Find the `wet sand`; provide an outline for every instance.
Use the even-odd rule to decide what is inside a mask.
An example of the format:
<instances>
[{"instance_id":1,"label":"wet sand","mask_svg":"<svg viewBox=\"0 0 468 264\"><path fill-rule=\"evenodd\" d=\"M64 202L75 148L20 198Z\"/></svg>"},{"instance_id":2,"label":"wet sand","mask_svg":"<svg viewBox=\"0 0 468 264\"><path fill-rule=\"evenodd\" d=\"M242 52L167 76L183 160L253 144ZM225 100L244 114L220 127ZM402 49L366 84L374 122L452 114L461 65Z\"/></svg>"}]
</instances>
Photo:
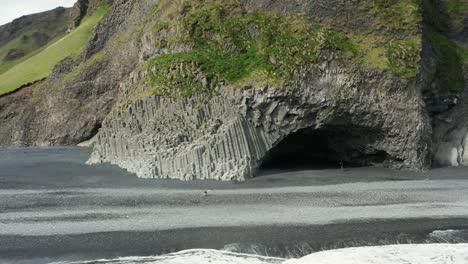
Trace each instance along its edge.
<instances>
[{"instance_id":1,"label":"wet sand","mask_svg":"<svg viewBox=\"0 0 468 264\"><path fill-rule=\"evenodd\" d=\"M50 260L110 257L136 255L153 255L193 248L222 248L228 245L238 251L281 256L307 254L315 250L356 245L388 244L394 242L430 241L429 234L435 230L457 229L462 230L468 229L468 168L444 168L422 173L393 171L381 168L313 169L298 171L272 170L262 172L260 177L239 184L209 181L184 182L165 180L142 180L111 165L90 166L84 165L90 150L73 148L55 148L51 149L0 149L0 261L30 261L35 258L35 263L45 263ZM202 196L203 190L210 190L208 198ZM292 248L302 245L303 251Z\"/></svg>"}]
</instances>

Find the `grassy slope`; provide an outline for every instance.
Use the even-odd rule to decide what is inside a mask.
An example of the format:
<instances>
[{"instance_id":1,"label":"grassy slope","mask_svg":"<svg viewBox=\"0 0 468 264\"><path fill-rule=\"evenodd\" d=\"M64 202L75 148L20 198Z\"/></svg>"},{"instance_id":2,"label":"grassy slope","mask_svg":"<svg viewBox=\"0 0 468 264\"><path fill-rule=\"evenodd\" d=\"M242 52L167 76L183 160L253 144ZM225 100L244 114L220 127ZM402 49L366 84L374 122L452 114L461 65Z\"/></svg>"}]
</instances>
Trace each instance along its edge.
<instances>
[{"instance_id":1,"label":"grassy slope","mask_svg":"<svg viewBox=\"0 0 468 264\"><path fill-rule=\"evenodd\" d=\"M32 40L27 43L22 43L21 39L23 35L21 35L10 42L6 45L0 48L0 74L2 74L10 69L16 65L26 60L39 53L47 47L47 45L41 47ZM5 57L12 48L18 48L26 52L26 56L16 60L10 61L4 60ZM49 43L53 43L60 39L60 38L64 36L61 36L49 42ZM33 32L28 32L30 33L24 34L30 36Z\"/></svg>"},{"instance_id":2,"label":"grassy slope","mask_svg":"<svg viewBox=\"0 0 468 264\"><path fill-rule=\"evenodd\" d=\"M22 22L17 26L15 31L16 37L7 42L0 45L0 75L16 65L39 53L49 45L55 42L64 36L66 31L70 12L65 10L62 12L55 10L45 12L31 15L21 19ZM5 60L6 56L11 49L21 49L25 54L25 56L14 60ZM48 36L49 38L46 43L41 43L33 37L34 33L41 33ZM37 23L29 23L37 20ZM28 39L23 39L25 37Z\"/></svg>"},{"instance_id":3,"label":"grassy slope","mask_svg":"<svg viewBox=\"0 0 468 264\"><path fill-rule=\"evenodd\" d=\"M9 70L0 75L0 94L3 94L12 91L25 84L45 78L52 72L54 66L64 58L68 56L75 55L81 52L85 46L96 25L100 21L107 11L109 7L101 7L91 16L86 18L80 26L76 30L50 45L39 53L20 63L13 67Z\"/></svg>"}]
</instances>

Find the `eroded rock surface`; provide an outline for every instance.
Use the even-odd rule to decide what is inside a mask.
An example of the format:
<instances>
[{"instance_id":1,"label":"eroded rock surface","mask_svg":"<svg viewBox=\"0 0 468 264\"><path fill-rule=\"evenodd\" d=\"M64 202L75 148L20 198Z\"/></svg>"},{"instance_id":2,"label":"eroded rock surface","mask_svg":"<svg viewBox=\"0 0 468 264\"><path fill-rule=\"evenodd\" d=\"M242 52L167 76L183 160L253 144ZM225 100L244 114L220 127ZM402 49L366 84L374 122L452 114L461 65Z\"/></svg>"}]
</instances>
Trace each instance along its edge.
<instances>
[{"instance_id":1,"label":"eroded rock surface","mask_svg":"<svg viewBox=\"0 0 468 264\"><path fill-rule=\"evenodd\" d=\"M366 164L374 161L365 159L384 151L384 162L391 167L424 169L429 163L430 145L430 125L416 81L399 80L390 74L368 73L364 72L349 74L336 63L332 54L327 54L318 66L311 66L303 71L296 88L289 90L278 87L265 86L236 89L225 87L220 95L206 102L199 97L174 102L158 96L152 96L115 112L108 116L98 136L91 163L110 162L125 168L141 177L150 178L157 177L189 180L194 179L241 180L254 176L266 154L290 134L306 128L318 131L329 131L328 144L335 154L335 159ZM134 76L133 80L123 86L130 87L140 81L141 76Z\"/></svg>"}]
</instances>

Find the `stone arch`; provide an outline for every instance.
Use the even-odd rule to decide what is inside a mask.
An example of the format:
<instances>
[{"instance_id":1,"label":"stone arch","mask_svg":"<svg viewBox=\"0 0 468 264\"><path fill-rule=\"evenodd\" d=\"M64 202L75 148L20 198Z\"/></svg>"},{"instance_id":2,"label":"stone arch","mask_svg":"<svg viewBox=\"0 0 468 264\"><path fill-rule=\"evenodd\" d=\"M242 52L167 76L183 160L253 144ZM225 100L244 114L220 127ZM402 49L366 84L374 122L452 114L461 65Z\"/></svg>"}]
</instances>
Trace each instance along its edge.
<instances>
[{"instance_id":1,"label":"stone arch","mask_svg":"<svg viewBox=\"0 0 468 264\"><path fill-rule=\"evenodd\" d=\"M300 129L286 136L275 144L266 153L259 164L259 170L268 169L285 169L289 170L306 169L340 168L342 162L347 167L367 166L374 165L383 164L389 161L390 157L386 152L377 148L374 144L378 143L382 136L380 132L371 129L360 127L349 127L345 126L341 127L330 126L330 127L318 129L311 127Z\"/></svg>"}]
</instances>

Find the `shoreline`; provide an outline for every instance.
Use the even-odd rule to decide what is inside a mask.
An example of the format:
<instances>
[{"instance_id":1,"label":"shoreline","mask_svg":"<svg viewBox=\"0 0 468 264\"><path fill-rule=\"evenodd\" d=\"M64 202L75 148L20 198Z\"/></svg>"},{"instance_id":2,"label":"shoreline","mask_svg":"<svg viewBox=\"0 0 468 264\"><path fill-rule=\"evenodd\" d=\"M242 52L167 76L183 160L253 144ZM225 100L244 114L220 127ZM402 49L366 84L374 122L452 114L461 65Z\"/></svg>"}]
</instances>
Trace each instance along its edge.
<instances>
[{"instance_id":1,"label":"shoreline","mask_svg":"<svg viewBox=\"0 0 468 264\"><path fill-rule=\"evenodd\" d=\"M91 151L81 148L35 148L31 149L0 149L0 248L0 262L27 263L46 263L56 260L78 260L132 256L149 256L196 248L228 249L234 251L281 257L300 257L318 250L355 246L386 245L394 243L459 242L468 241L468 169L463 167L438 169L423 173L395 171L381 168L354 168L344 171L338 169L282 170L269 170L262 176L240 183L205 181L184 182L171 180L156 180L140 179L114 166L107 165L89 166L84 164ZM462 230L455 235L439 239L429 236L434 230ZM203 190L209 190L209 197L203 197Z\"/></svg>"},{"instance_id":2,"label":"shoreline","mask_svg":"<svg viewBox=\"0 0 468 264\"><path fill-rule=\"evenodd\" d=\"M81 261L105 258L109 259L128 256L153 256L177 252L184 250L198 248L225 250L233 252L284 258L299 258L318 251L352 247L377 246L396 244L453 243L468 243L468 218L458 218L436 219L420 218L418 219L407 219L351 222L309 226L276 226L197 228L140 232L110 232L68 235L44 236L0 236L0 260L5 259L18 261L32 259L48 259L48 261ZM457 230L457 234L445 237L433 236L434 233L447 230Z\"/></svg>"}]
</instances>

